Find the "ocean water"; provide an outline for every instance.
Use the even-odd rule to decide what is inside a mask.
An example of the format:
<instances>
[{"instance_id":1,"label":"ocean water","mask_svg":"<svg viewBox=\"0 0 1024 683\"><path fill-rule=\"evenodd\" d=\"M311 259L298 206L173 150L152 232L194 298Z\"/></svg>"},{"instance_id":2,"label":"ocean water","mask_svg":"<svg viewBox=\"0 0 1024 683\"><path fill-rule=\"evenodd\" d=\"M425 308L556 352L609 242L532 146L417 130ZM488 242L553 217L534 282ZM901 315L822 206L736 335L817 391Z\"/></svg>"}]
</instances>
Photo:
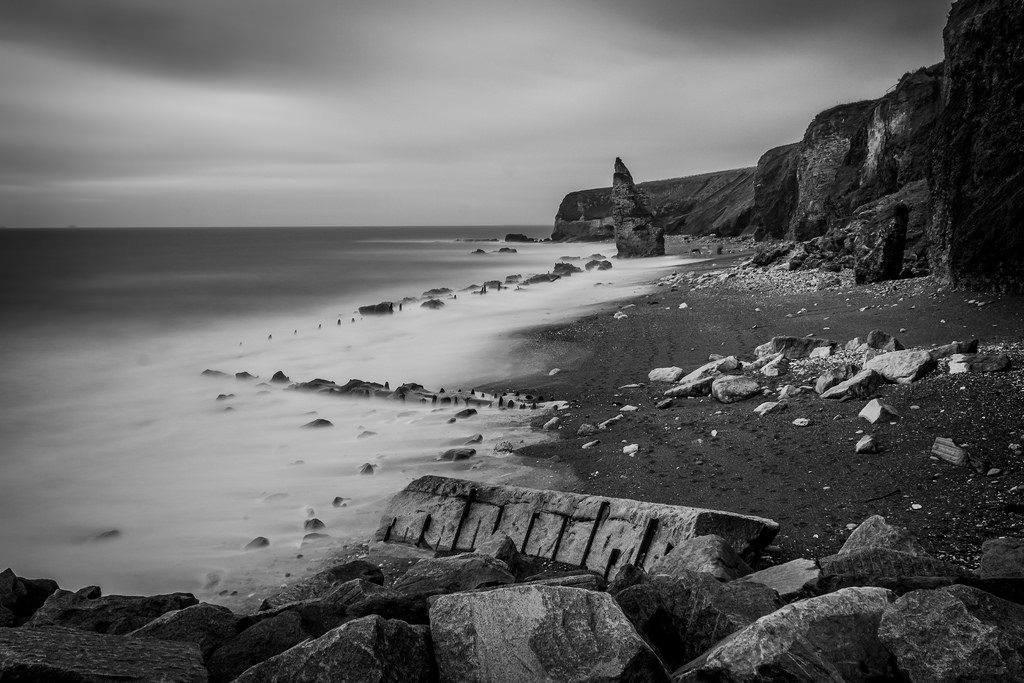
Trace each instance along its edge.
<instances>
[{"instance_id":1,"label":"ocean water","mask_svg":"<svg viewBox=\"0 0 1024 683\"><path fill-rule=\"evenodd\" d=\"M303 543L305 521L314 515L334 538L362 538L373 531L387 497L426 472L493 480L515 475L514 459L493 453L497 442L535 440L519 411L481 410L479 415L451 423L455 409L380 400L336 398L296 391L266 381L279 369L295 381L360 379L396 385L411 381L450 392L504 388L504 379L550 368L537 355L523 353L513 333L524 328L571 319L613 300L642 292L661 273L684 262L675 257L619 262L609 271L583 273L551 283L472 294L467 285L549 271L561 256L614 255L614 244L530 244L466 241L520 231L541 238L548 229L510 226L467 228L265 228L0 230L0 520L0 564L23 576L55 577L67 589L98 583L108 594L211 590L245 566L316 549ZM431 312L412 300L391 316L362 317L356 311L362 305L419 296L435 286L456 290L443 309ZM440 452L482 433L477 456L461 463L438 462ZM263 551L242 550L257 535L271 540ZM331 420L333 429L304 429L315 418ZM260 379L240 382L233 373L245 371ZM365 462L376 466L372 477L358 474ZM227 377L203 376L206 368L227 372ZM518 253L496 253L504 245Z\"/></svg>"}]
</instances>

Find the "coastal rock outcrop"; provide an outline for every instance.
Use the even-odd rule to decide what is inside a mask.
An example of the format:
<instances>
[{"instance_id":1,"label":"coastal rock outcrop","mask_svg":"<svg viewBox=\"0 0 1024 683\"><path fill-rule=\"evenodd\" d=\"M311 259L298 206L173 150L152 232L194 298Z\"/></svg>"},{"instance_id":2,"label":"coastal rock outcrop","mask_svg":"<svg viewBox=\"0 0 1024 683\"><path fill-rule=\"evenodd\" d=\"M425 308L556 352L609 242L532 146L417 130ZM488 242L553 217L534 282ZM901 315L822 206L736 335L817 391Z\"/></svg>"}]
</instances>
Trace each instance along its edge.
<instances>
[{"instance_id":1,"label":"coastal rock outcrop","mask_svg":"<svg viewBox=\"0 0 1024 683\"><path fill-rule=\"evenodd\" d=\"M665 254L664 229L654 224L648 196L636 186L628 169L619 157L615 159L612 190L612 212L615 240L619 258L627 258L660 256Z\"/></svg>"}]
</instances>

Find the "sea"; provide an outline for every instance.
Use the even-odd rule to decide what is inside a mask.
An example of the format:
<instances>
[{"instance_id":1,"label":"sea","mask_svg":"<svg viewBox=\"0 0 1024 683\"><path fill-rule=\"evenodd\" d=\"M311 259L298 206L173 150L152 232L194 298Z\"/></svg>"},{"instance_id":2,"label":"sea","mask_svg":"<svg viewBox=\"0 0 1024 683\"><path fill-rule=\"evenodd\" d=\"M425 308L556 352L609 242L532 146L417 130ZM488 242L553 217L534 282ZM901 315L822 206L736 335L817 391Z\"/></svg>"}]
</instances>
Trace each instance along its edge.
<instances>
[{"instance_id":1,"label":"sea","mask_svg":"<svg viewBox=\"0 0 1024 683\"><path fill-rule=\"evenodd\" d=\"M687 262L679 257L617 261L611 270L583 272L548 283L480 291L483 282L549 272L561 258L614 257L614 243L504 243L507 232L545 238L551 228L535 226L420 227L142 228L2 229L0 233L0 562L20 576L54 578L67 590L95 584L111 595L213 590L253 564L315 551L308 520L319 519L328 539L366 539L376 527L387 499L419 475L437 474L485 480L515 480L520 464L494 447L506 440L518 445L540 438L528 425L529 411L482 408L472 418L451 420L458 408L376 399L344 398L294 390L268 380L279 370L296 383L321 378L343 384L352 378L398 386L411 381L448 394L504 391L510 378L554 372L553 360L526 349L522 330L569 321L650 289L653 280ZM476 456L461 462L438 461L439 454L480 434ZM420 307L424 291L449 287L439 311ZM395 302L392 315L359 315L359 306ZM258 536L270 543L257 551L245 547ZM318 418L333 423L330 428L304 428ZM236 379L244 371L257 379Z\"/></svg>"}]
</instances>

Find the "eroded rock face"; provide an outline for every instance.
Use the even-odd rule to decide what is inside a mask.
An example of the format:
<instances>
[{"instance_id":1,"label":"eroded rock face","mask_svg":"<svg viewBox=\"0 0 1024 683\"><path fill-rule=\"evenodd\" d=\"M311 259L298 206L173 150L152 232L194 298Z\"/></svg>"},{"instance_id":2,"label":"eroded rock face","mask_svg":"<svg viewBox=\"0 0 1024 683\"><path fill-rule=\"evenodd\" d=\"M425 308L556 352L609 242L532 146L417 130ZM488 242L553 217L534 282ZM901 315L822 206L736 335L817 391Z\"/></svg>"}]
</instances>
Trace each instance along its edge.
<instances>
[{"instance_id":1,"label":"eroded rock face","mask_svg":"<svg viewBox=\"0 0 1024 683\"><path fill-rule=\"evenodd\" d=\"M463 593L439 597L432 608L430 617L434 651L441 680L464 681L594 680L668 681L670 676L652 649L643 640L609 594L574 588L542 586L516 586L480 593Z\"/></svg>"},{"instance_id":2,"label":"eroded rock face","mask_svg":"<svg viewBox=\"0 0 1024 683\"><path fill-rule=\"evenodd\" d=\"M619 258L628 258L660 256L665 254L664 229L654 224L649 197L637 188L629 171L620 159L616 157L613 177L612 192L614 234Z\"/></svg>"},{"instance_id":3,"label":"eroded rock face","mask_svg":"<svg viewBox=\"0 0 1024 683\"><path fill-rule=\"evenodd\" d=\"M933 273L950 284L1005 291L1024 291L1024 183L1021 176L1024 157L1024 7L1016 0L961 0L953 5L944 31L945 67L943 89L944 109L935 138L935 158L928 178L936 204L930 234L930 261Z\"/></svg>"},{"instance_id":4,"label":"eroded rock face","mask_svg":"<svg viewBox=\"0 0 1024 683\"><path fill-rule=\"evenodd\" d=\"M885 199L860 210L851 222L850 229L853 234L854 270L856 284L869 284L898 278L902 272L909 213L909 208L903 204Z\"/></svg>"},{"instance_id":5,"label":"eroded rock face","mask_svg":"<svg viewBox=\"0 0 1024 683\"><path fill-rule=\"evenodd\" d=\"M796 171L801 143L795 143L766 151L759 159L755 176L754 199L754 236L756 240L773 239L783 239L796 204L798 189Z\"/></svg>"}]
</instances>

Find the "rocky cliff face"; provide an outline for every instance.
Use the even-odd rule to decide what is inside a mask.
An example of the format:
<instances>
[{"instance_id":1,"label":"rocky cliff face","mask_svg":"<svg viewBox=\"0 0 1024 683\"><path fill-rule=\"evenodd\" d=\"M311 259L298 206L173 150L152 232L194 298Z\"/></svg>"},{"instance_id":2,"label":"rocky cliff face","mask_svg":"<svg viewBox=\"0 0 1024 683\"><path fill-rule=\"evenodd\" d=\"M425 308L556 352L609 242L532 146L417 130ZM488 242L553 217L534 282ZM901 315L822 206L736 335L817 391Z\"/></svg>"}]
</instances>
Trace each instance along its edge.
<instances>
[{"instance_id":1,"label":"rocky cliff face","mask_svg":"<svg viewBox=\"0 0 1024 683\"><path fill-rule=\"evenodd\" d=\"M653 222L668 234L702 234L737 235L748 228L753 211L755 168L745 168L693 176L640 183L638 187L650 196ZM607 240L613 238L612 201L612 187L570 192L564 197L556 215L552 239L558 241L576 241Z\"/></svg>"},{"instance_id":2,"label":"rocky cliff face","mask_svg":"<svg viewBox=\"0 0 1024 683\"><path fill-rule=\"evenodd\" d=\"M612 214L616 246L619 258L628 258L660 256L665 254L664 232L662 228L653 224L649 195L637 188L628 169L620 159L616 158L614 168L611 194L612 200Z\"/></svg>"},{"instance_id":3,"label":"rocky cliff face","mask_svg":"<svg viewBox=\"0 0 1024 683\"><path fill-rule=\"evenodd\" d=\"M944 33L945 61L942 120L935 137L935 155L928 179L936 204L930 234L930 263L934 273L954 285L1009 291L1024 291L1024 5L1018 0L961 0L953 5Z\"/></svg>"},{"instance_id":4,"label":"rocky cliff face","mask_svg":"<svg viewBox=\"0 0 1024 683\"><path fill-rule=\"evenodd\" d=\"M754 186L754 206L752 222L754 226L754 236L756 240L773 239L784 239L790 219L794 212L798 193L796 170L802 143L793 143L772 149L764 153L759 160L756 168Z\"/></svg>"}]
</instances>

